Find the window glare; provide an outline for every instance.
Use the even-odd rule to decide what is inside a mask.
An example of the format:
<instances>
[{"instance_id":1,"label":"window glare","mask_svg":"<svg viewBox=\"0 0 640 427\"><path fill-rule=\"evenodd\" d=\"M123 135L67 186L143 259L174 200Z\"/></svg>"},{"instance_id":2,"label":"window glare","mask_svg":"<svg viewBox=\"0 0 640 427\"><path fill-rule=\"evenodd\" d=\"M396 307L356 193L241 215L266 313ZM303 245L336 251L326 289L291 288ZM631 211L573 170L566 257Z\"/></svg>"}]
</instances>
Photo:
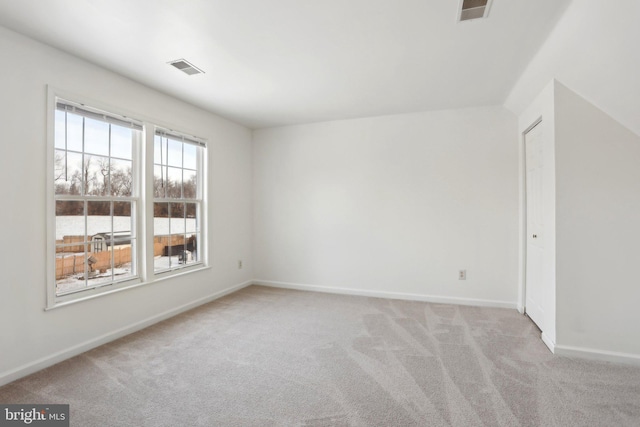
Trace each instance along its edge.
<instances>
[{"instance_id":1,"label":"window glare","mask_svg":"<svg viewBox=\"0 0 640 427\"><path fill-rule=\"evenodd\" d=\"M94 120L89 118L85 118L84 135L84 149L85 153L107 156L109 155L109 124L104 122Z\"/></svg>"},{"instance_id":2,"label":"window glare","mask_svg":"<svg viewBox=\"0 0 640 427\"><path fill-rule=\"evenodd\" d=\"M184 168L195 170L197 165L197 147L193 145L189 144L184 144Z\"/></svg>"},{"instance_id":3,"label":"window glare","mask_svg":"<svg viewBox=\"0 0 640 427\"><path fill-rule=\"evenodd\" d=\"M130 160L132 159L132 130L119 126L111 125L111 156L113 157Z\"/></svg>"},{"instance_id":4,"label":"window glare","mask_svg":"<svg viewBox=\"0 0 640 427\"><path fill-rule=\"evenodd\" d=\"M182 148L183 144L181 141L177 141L172 139L168 139L168 151L167 164L170 166L183 167L182 160Z\"/></svg>"},{"instance_id":5,"label":"window glare","mask_svg":"<svg viewBox=\"0 0 640 427\"><path fill-rule=\"evenodd\" d=\"M154 164L162 164L164 159L166 159L166 139L162 139L160 136L156 135L154 138Z\"/></svg>"},{"instance_id":6,"label":"window glare","mask_svg":"<svg viewBox=\"0 0 640 427\"><path fill-rule=\"evenodd\" d=\"M55 110L55 134L54 138L55 142L54 141L55 148L60 148L65 149L65 112L59 110Z\"/></svg>"},{"instance_id":7,"label":"window glare","mask_svg":"<svg viewBox=\"0 0 640 427\"><path fill-rule=\"evenodd\" d=\"M82 152L83 148L83 118L80 116L72 114L67 114L66 120L67 130L67 150L71 150L79 152Z\"/></svg>"}]
</instances>

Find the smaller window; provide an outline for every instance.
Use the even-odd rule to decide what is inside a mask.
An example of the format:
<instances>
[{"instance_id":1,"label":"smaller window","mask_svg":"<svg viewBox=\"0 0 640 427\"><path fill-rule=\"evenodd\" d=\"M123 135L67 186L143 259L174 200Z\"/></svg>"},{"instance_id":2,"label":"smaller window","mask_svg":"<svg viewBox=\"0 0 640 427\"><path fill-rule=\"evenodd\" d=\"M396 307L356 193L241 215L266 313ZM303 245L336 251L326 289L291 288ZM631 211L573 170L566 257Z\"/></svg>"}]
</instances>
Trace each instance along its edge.
<instances>
[{"instance_id":1,"label":"smaller window","mask_svg":"<svg viewBox=\"0 0 640 427\"><path fill-rule=\"evenodd\" d=\"M203 205L202 174L202 165L205 149L204 143L200 140L157 128L154 139L154 203L153 207L154 219L154 272L159 273L179 269L201 263L203 258L202 247L202 231L201 222Z\"/></svg>"}]
</instances>

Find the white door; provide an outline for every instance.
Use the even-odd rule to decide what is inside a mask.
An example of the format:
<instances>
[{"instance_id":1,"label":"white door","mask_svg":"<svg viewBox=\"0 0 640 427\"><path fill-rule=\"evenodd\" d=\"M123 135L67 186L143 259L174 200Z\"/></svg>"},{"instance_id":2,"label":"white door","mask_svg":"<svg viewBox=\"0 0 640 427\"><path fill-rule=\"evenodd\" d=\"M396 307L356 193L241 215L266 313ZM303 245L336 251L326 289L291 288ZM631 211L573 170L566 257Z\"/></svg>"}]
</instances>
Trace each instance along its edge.
<instances>
[{"instance_id":1,"label":"white door","mask_svg":"<svg viewBox=\"0 0 640 427\"><path fill-rule=\"evenodd\" d=\"M542 135L543 126L539 123L525 134L525 147L526 155L525 159L526 169L526 229L527 233L526 246L526 258L525 313L544 331L545 320L544 303L543 260L545 236L543 217L543 141Z\"/></svg>"}]
</instances>

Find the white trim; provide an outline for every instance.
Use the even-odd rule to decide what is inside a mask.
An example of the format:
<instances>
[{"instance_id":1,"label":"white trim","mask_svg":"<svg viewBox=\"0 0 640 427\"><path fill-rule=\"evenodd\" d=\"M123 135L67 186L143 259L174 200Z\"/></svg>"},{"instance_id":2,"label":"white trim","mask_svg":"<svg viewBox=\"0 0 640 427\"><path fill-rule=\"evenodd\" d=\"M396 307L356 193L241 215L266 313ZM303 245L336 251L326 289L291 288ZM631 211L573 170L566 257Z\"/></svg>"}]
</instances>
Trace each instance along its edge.
<instances>
[{"instance_id":1,"label":"white trim","mask_svg":"<svg viewBox=\"0 0 640 427\"><path fill-rule=\"evenodd\" d=\"M55 106L57 93L49 84L47 87L47 111L46 134L45 138L46 142L46 156L47 162L46 169L47 173L46 182L46 195L45 234L46 248L45 252L46 268L46 275L45 279L46 291L46 298L44 306L46 308L55 306L56 300L55 269L56 271L55 252L56 237L55 232L56 227L55 218L54 170L55 132Z\"/></svg>"},{"instance_id":2,"label":"white trim","mask_svg":"<svg viewBox=\"0 0 640 427\"><path fill-rule=\"evenodd\" d=\"M176 129L157 120L148 118L143 115L128 112L118 107L109 106L96 100L47 85L47 132L46 136L47 174L46 255L46 283L47 289L44 310L46 311L114 292L149 284L165 278L178 276L183 273L209 268L208 252L209 246L206 236L208 232L207 176L208 154L206 142L201 145L206 155L198 154L198 185L200 189L197 201L200 205L199 220L200 241L198 254L201 261L196 264L157 273L154 270L153 190L154 157L153 153L155 129ZM54 190L55 112L59 99L70 105L79 105L89 110L104 112L115 117L119 116L133 120L142 126L141 135L133 145L132 158L135 174L135 195L125 199L135 203L133 232L137 240L137 244L132 253L138 267L136 276L124 281L61 295L56 295L55 260L50 255L55 253L56 244L55 233L55 201L66 197L56 197ZM100 197L94 200L123 200L126 198ZM191 199L165 199L190 203ZM188 136L192 134L179 131L175 131Z\"/></svg>"},{"instance_id":3,"label":"white trim","mask_svg":"<svg viewBox=\"0 0 640 427\"><path fill-rule=\"evenodd\" d=\"M137 288L143 286L151 285L160 281L169 279L183 275L205 270L211 269L211 267L205 266L201 262L184 268L180 270L173 270L174 274L168 274L161 277L157 277L153 280L145 281L141 281L137 278L119 283L122 286L116 286L118 283L98 288L76 293L69 295L75 295L80 294L79 297L57 302L54 306L49 307L45 307L44 311L48 311L80 302L119 292ZM101 292L95 292L93 291L101 290ZM173 271L166 271L167 274Z\"/></svg>"},{"instance_id":4,"label":"white trim","mask_svg":"<svg viewBox=\"0 0 640 427\"><path fill-rule=\"evenodd\" d=\"M244 288L252 284L250 280L182 305L113 331L58 352L31 362L9 371L0 373L0 386L4 385L70 358L140 330L194 308L207 303Z\"/></svg>"},{"instance_id":5,"label":"white trim","mask_svg":"<svg viewBox=\"0 0 640 427\"><path fill-rule=\"evenodd\" d=\"M69 105L79 105L89 110L100 111L111 115L132 118L135 114L126 113L118 107L111 107L86 97L72 94L70 92L47 85L47 185L46 192L47 196L46 233L47 250L46 254L47 266L45 312L75 302L146 284L141 268L141 253L138 247L140 240L140 217L139 213L142 208L141 189L140 182L141 176L139 171L144 167L140 164L140 158L142 138L137 137L132 146L132 156L131 160L134 172L134 193L129 197L116 198L111 196L98 197L94 200L129 201L133 204L133 215L137 218L133 224L132 232L136 237L137 243L132 249L132 258L137 266L137 274L125 280L112 282L107 285L95 287L60 295L56 293L55 261L56 239L55 204L57 200L65 200L64 196L55 196L54 184L55 120L55 113L59 100ZM75 197L86 201L86 195ZM144 132L144 127L138 132ZM131 119L137 123L138 119Z\"/></svg>"},{"instance_id":6,"label":"white trim","mask_svg":"<svg viewBox=\"0 0 640 427\"><path fill-rule=\"evenodd\" d=\"M555 354L559 356L569 357L573 357L592 360L603 361L629 365L640 366L640 354L636 354L616 352L587 348L559 345L555 345Z\"/></svg>"},{"instance_id":7,"label":"white trim","mask_svg":"<svg viewBox=\"0 0 640 427\"><path fill-rule=\"evenodd\" d=\"M556 346L555 343L544 333L546 332L541 332L541 339L551 352L551 353L555 354L556 353L555 348L556 350Z\"/></svg>"},{"instance_id":8,"label":"white trim","mask_svg":"<svg viewBox=\"0 0 640 427\"><path fill-rule=\"evenodd\" d=\"M47 89L48 93L56 97L62 98L68 101L88 105L95 109L101 110L112 114L135 118L138 121L143 122L145 126L150 125L154 127L160 127L166 129L171 129L177 132L187 135L192 135L192 132L182 130L182 127L147 115L141 112L132 111L125 108L121 108L121 104L115 105L103 102L90 96L86 96L82 93L78 93L48 84ZM55 111L55 101L48 105ZM153 130L147 129L153 134Z\"/></svg>"},{"instance_id":9,"label":"white trim","mask_svg":"<svg viewBox=\"0 0 640 427\"><path fill-rule=\"evenodd\" d=\"M261 280L254 280L252 284L261 286L318 292L362 296L428 302L436 303L460 305L514 309L518 308L516 302L450 297L436 296L416 294L392 292L365 290L349 288L332 287L313 285L284 282Z\"/></svg>"},{"instance_id":10,"label":"white trim","mask_svg":"<svg viewBox=\"0 0 640 427\"><path fill-rule=\"evenodd\" d=\"M519 216L519 283L519 307L522 307L521 313L526 312L526 278L527 256L527 207L526 198L527 194L526 189L526 150L525 145L527 133L542 123L543 119L541 114L524 130L520 133L519 142L519 187L520 185L519 200L520 207Z\"/></svg>"}]
</instances>

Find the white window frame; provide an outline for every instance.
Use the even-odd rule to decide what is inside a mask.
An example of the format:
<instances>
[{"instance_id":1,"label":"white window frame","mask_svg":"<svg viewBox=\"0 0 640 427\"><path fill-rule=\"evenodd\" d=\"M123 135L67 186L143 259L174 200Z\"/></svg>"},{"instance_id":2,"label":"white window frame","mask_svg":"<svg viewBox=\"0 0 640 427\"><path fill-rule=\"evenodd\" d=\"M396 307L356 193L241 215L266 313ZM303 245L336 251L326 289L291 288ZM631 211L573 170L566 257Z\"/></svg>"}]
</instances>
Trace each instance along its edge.
<instances>
[{"instance_id":1,"label":"white window frame","mask_svg":"<svg viewBox=\"0 0 640 427\"><path fill-rule=\"evenodd\" d=\"M197 177L197 193L195 198L188 199L186 198L175 199L169 198L156 198L152 188L149 193L151 199L147 207L151 214L150 216L151 252L153 252L153 238L155 238L154 221L153 214L154 208L153 203L196 203L198 206L197 210L198 228L197 232L201 239L197 242L198 248L198 260L192 264L184 264L164 270L156 271L153 259L151 260L150 267L155 277L163 277L182 272L200 268L206 265L207 255L206 237L205 233L206 229L205 223L206 219L206 192L205 188L206 178L206 168L207 146L206 141L200 138L160 126L154 126L154 133L150 132L152 152L155 148L155 136L161 134L172 139L195 145L203 149L197 151L196 165ZM155 151L148 157L150 168L150 180L153 186L154 174L154 167Z\"/></svg>"},{"instance_id":2,"label":"white window frame","mask_svg":"<svg viewBox=\"0 0 640 427\"><path fill-rule=\"evenodd\" d=\"M199 262L188 265L183 268L155 273L153 246L154 237L153 222L153 185L154 137L156 128L169 129L177 128L154 119L97 101L74 93L48 86L46 150L47 154L46 203L46 274L46 297L45 310L49 310L86 300L156 282L173 277L209 268L208 261L208 234L207 171L208 157L206 140L194 137L204 144L204 155L198 157L198 186L201 193L200 230L201 242L198 242ZM133 225L138 241L134 257L137 264L137 273L135 278L107 285L58 296L56 291L55 267L56 231L54 168L55 142L55 119L56 103L59 98L76 104L89 106L95 110L107 112L111 116L136 119L143 126L141 140L134 144L132 156L134 189L137 208ZM188 135L190 133L173 131L177 134Z\"/></svg>"}]
</instances>

